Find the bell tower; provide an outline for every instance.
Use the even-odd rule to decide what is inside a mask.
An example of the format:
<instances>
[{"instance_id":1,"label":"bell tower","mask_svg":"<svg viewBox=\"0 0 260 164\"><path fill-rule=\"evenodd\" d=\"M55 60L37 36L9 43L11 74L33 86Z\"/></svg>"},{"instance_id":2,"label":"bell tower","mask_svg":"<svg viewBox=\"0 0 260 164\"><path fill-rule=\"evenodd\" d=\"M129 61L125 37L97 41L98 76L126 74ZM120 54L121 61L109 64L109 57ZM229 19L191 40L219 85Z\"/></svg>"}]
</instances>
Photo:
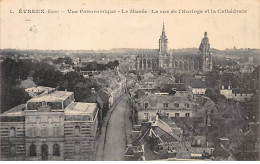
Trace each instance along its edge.
<instances>
[{"instance_id":1,"label":"bell tower","mask_svg":"<svg viewBox=\"0 0 260 164\"><path fill-rule=\"evenodd\" d=\"M204 38L203 38L199 47L199 53L201 56L201 63L200 67L203 72L208 72L212 71L212 53L210 51L210 47L209 40L207 36L207 32L204 33Z\"/></svg>"},{"instance_id":2,"label":"bell tower","mask_svg":"<svg viewBox=\"0 0 260 164\"><path fill-rule=\"evenodd\" d=\"M165 34L165 27L163 22L163 26L162 33L159 40L159 52L160 54L165 53L167 53L167 46L168 40Z\"/></svg>"}]
</instances>

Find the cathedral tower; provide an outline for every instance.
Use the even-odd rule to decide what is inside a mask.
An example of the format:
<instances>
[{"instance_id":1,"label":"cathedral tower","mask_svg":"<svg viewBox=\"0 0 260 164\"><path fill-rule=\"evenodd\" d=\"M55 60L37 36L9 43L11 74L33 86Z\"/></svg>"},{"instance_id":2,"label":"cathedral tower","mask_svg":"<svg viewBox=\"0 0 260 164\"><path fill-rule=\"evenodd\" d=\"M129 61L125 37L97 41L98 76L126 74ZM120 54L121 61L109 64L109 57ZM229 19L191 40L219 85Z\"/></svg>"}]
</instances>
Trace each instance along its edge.
<instances>
[{"instance_id":1,"label":"cathedral tower","mask_svg":"<svg viewBox=\"0 0 260 164\"><path fill-rule=\"evenodd\" d=\"M163 25L162 33L159 40L159 52L160 54L167 53L167 46L168 40L165 34L165 31L164 22Z\"/></svg>"},{"instance_id":2,"label":"cathedral tower","mask_svg":"<svg viewBox=\"0 0 260 164\"><path fill-rule=\"evenodd\" d=\"M201 42L199 49L199 53L201 56L202 61L201 62L201 68L203 72L208 72L212 71L212 53L210 51L210 47L209 40L207 36L207 32L205 32L204 35L204 37Z\"/></svg>"}]
</instances>

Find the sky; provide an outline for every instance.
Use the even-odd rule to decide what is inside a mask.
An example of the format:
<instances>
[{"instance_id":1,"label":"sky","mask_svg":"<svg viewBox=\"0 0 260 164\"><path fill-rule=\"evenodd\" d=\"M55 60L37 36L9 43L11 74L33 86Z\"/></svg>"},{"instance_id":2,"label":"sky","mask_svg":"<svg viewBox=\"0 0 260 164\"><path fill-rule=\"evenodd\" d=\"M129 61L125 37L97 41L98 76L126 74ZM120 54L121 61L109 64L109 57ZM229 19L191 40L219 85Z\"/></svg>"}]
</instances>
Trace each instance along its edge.
<instances>
[{"instance_id":1,"label":"sky","mask_svg":"<svg viewBox=\"0 0 260 164\"><path fill-rule=\"evenodd\" d=\"M158 49L158 40L161 34L163 21L165 25L166 35L169 41L168 48L174 49L198 47L205 32L207 30L210 43L212 48L223 49L236 47L237 48L260 48L260 44L259 40L260 36L259 30L260 8L260 0L199 0L195 1L185 0L152 0L99 0L95 1L87 0L77 0L73 1L65 0L61 1L45 0L0 0L1 6L0 45L0 49L10 48L17 49L39 49L58 50L62 49L75 50L108 49L115 48L145 48ZM204 11L210 9L216 10L235 9L248 11L244 14L205 13L199 14L194 13L184 14L160 14L150 13L153 10L183 10L200 10ZM69 14L67 10L82 10L115 10L121 12L114 14L83 14L81 13ZM29 10L28 9L58 10L60 14L40 13L19 13L19 9ZM149 13L143 14L123 14L121 10L130 10L132 9L139 10L146 9Z\"/></svg>"}]
</instances>

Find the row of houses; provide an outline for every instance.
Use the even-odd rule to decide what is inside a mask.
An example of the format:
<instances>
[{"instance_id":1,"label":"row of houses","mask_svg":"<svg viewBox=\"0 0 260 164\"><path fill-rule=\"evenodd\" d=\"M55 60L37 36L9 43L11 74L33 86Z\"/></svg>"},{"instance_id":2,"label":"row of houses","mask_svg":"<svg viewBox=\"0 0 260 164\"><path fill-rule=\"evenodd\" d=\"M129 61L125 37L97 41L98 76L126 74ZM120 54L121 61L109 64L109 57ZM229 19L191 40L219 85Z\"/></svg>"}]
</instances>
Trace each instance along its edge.
<instances>
[{"instance_id":1,"label":"row of houses","mask_svg":"<svg viewBox=\"0 0 260 164\"><path fill-rule=\"evenodd\" d=\"M223 151L224 156L219 157L214 154L215 146L219 146L222 141L220 139L219 143L213 143L207 139L208 131L207 129L211 127L211 119L221 119L222 117L215 103L203 93L198 93L191 89L187 89L189 83L180 81L179 83L174 83L162 84L159 88L151 87L145 87L144 83L141 85L137 84L135 89L132 89L129 94L129 104L132 108L133 130L130 137L132 141L127 146L125 153L125 160L172 160L176 161L183 160L216 160L220 159L231 160L236 160L233 156L222 147L218 147L218 151ZM195 132L188 128L182 129L175 124L175 121L185 120L188 122L195 119L200 120L200 127L198 131L204 131L199 133ZM203 77L199 75L190 80L195 80L203 81Z\"/></svg>"},{"instance_id":2,"label":"row of houses","mask_svg":"<svg viewBox=\"0 0 260 164\"><path fill-rule=\"evenodd\" d=\"M182 130L178 127L172 122L171 126L170 126L162 120L158 119L158 115L154 115L154 116L142 121L140 124L134 126L131 135L131 143L127 145L125 153L125 160L136 160L140 161L149 160L198 160L196 159L202 160L202 159L206 160L210 160L213 155L214 148L206 146L206 141L204 136L194 136L189 139L184 138Z\"/></svg>"},{"instance_id":3,"label":"row of houses","mask_svg":"<svg viewBox=\"0 0 260 164\"><path fill-rule=\"evenodd\" d=\"M219 119L220 115L216 107L214 102L210 99L206 97L202 96L199 97L195 95L190 91L179 91L174 88L168 93L153 93L148 90L139 89L134 92L130 93L129 104L131 105L133 118L135 118L134 122L139 123L143 121L156 114L162 117L170 118L187 117L187 118L192 117L204 117L208 114Z\"/></svg>"},{"instance_id":4,"label":"row of houses","mask_svg":"<svg viewBox=\"0 0 260 164\"><path fill-rule=\"evenodd\" d=\"M192 77L175 77L169 74L163 74L159 76L154 74L150 72L142 75L141 76L141 81L139 81L139 84L140 88L152 89L161 90L159 91L169 92L170 89L175 88L176 88L182 91L192 91L193 94L200 95L205 95L206 91L205 76L199 73L195 75Z\"/></svg>"},{"instance_id":5,"label":"row of houses","mask_svg":"<svg viewBox=\"0 0 260 164\"><path fill-rule=\"evenodd\" d=\"M129 74L125 75L121 73L116 69L115 70L103 71L99 74L92 77L92 78L96 80L98 84L102 86L103 90L104 93L108 95L109 99L109 107L110 107L124 94L133 86L136 80L136 76L132 74Z\"/></svg>"},{"instance_id":6,"label":"row of houses","mask_svg":"<svg viewBox=\"0 0 260 164\"><path fill-rule=\"evenodd\" d=\"M246 89L238 88L233 88L229 85L227 86L221 86L220 93L222 95L226 97L227 99L231 99L239 102L243 102L251 100L251 99L253 96L255 92L255 90Z\"/></svg>"}]
</instances>

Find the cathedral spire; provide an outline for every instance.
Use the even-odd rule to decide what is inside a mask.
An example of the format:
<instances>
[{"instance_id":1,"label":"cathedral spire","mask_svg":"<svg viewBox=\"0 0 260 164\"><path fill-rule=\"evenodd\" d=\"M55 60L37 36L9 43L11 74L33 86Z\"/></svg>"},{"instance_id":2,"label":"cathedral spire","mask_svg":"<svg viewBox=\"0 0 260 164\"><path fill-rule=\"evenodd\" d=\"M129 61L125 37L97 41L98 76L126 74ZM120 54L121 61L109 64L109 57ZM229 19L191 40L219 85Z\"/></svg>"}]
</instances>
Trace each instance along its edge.
<instances>
[{"instance_id":1,"label":"cathedral spire","mask_svg":"<svg viewBox=\"0 0 260 164\"><path fill-rule=\"evenodd\" d=\"M163 21L162 35L160 36L159 43L159 52L167 52L167 44L168 40L165 34L165 28L164 23Z\"/></svg>"},{"instance_id":2,"label":"cathedral spire","mask_svg":"<svg viewBox=\"0 0 260 164\"><path fill-rule=\"evenodd\" d=\"M163 23L162 36L166 35L165 34L165 30L164 21Z\"/></svg>"}]
</instances>

